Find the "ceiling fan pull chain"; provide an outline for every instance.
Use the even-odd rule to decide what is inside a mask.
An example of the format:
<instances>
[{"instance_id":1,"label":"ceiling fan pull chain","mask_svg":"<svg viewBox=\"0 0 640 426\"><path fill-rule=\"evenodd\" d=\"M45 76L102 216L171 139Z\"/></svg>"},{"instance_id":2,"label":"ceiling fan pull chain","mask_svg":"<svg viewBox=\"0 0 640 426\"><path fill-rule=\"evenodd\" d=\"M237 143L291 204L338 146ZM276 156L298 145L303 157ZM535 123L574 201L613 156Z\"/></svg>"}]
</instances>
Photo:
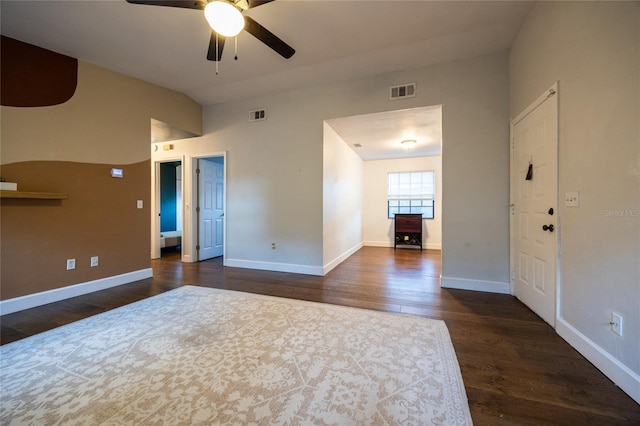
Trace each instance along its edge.
<instances>
[{"instance_id":1,"label":"ceiling fan pull chain","mask_svg":"<svg viewBox=\"0 0 640 426\"><path fill-rule=\"evenodd\" d=\"M234 38L235 42L235 55L234 59L237 60L238 60L238 54L237 56L238 48L238 37L237 34Z\"/></svg>"},{"instance_id":2,"label":"ceiling fan pull chain","mask_svg":"<svg viewBox=\"0 0 640 426\"><path fill-rule=\"evenodd\" d=\"M216 47L216 59L215 63L216 69L216 75L218 75L219 71L219 58L220 60L219 53L219 47L218 38L218 34L216 31L215 35Z\"/></svg>"}]
</instances>

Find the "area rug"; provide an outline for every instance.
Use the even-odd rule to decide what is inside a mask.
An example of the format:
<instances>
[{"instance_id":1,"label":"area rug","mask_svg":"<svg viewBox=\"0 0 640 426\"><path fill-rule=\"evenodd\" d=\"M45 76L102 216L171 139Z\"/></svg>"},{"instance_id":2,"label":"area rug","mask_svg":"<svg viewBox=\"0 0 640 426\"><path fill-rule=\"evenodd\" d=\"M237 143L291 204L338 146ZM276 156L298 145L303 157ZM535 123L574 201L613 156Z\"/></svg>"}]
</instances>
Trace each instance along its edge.
<instances>
[{"instance_id":1,"label":"area rug","mask_svg":"<svg viewBox=\"0 0 640 426\"><path fill-rule=\"evenodd\" d=\"M459 367L445 323L439 320L192 286L184 287L0 347L0 424L5 425L336 425L468 425L472 423Z\"/></svg>"}]
</instances>

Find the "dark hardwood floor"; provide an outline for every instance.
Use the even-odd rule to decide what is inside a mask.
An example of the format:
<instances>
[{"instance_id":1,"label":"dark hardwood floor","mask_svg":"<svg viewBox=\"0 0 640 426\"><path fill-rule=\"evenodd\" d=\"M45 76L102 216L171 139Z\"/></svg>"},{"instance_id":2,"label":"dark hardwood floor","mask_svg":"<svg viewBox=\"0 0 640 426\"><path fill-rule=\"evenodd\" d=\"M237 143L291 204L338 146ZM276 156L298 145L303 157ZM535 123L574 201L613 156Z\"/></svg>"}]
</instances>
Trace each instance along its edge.
<instances>
[{"instance_id":1,"label":"dark hardwood floor","mask_svg":"<svg viewBox=\"0 0 640 426\"><path fill-rule=\"evenodd\" d=\"M364 247L324 277L223 267L220 258L194 264L181 264L177 253L152 261L154 278L144 280L8 315L1 317L1 340L4 344L188 284L264 294L385 311L411 314L444 320L448 327L462 371L473 419L476 425L516 424L545 425L640 425L640 406L623 392L556 334L553 329L512 296L439 288L439 277L441 269L440 252Z\"/></svg>"}]
</instances>

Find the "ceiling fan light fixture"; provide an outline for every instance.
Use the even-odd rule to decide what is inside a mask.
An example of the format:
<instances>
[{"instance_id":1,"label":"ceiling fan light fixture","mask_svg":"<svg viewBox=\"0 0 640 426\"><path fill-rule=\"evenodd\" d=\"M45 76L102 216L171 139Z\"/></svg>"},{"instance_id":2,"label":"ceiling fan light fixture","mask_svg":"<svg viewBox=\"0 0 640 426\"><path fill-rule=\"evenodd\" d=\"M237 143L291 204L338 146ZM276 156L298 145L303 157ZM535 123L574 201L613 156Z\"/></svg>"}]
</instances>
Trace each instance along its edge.
<instances>
[{"instance_id":1,"label":"ceiling fan light fixture","mask_svg":"<svg viewBox=\"0 0 640 426\"><path fill-rule=\"evenodd\" d=\"M205 17L211 28L220 35L227 37L235 37L244 27L245 23L244 18L239 10L229 2L225 1L214 1L207 4L204 10Z\"/></svg>"},{"instance_id":2,"label":"ceiling fan light fixture","mask_svg":"<svg viewBox=\"0 0 640 426\"><path fill-rule=\"evenodd\" d=\"M401 141L401 147L402 145L405 149L410 150L417 142L416 140L412 139L407 139L409 140L405 140Z\"/></svg>"}]
</instances>

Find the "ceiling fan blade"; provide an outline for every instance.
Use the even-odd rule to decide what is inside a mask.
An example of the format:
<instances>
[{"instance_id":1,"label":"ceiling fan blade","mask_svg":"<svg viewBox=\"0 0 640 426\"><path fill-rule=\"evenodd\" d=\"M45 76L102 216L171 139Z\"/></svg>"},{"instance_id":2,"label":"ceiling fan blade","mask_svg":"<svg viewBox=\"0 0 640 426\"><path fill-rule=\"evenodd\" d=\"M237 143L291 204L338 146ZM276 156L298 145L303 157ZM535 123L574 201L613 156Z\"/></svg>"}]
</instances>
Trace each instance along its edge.
<instances>
[{"instance_id":1,"label":"ceiling fan blade","mask_svg":"<svg viewBox=\"0 0 640 426\"><path fill-rule=\"evenodd\" d=\"M249 9L260 6L264 4L271 2L275 0L247 0Z\"/></svg>"},{"instance_id":2,"label":"ceiling fan blade","mask_svg":"<svg viewBox=\"0 0 640 426\"><path fill-rule=\"evenodd\" d=\"M212 31L207 55L207 59L211 61L220 61L225 43L227 37L218 34L218 43L217 56L216 53L216 32Z\"/></svg>"},{"instance_id":3,"label":"ceiling fan blade","mask_svg":"<svg viewBox=\"0 0 640 426\"><path fill-rule=\"evenodd\" d=\"M245 30L279 54L288 60L295 53L294 49L286 43L250 17L245 15Z\"/></svg>"},{"instance_id":4,"label":"ceiling fan blade","mask_svg":"<svg viewBox=\"0 0 640 426\"><path fill-rule=\"evenodd\" d=\"M200 10L204 10L207 3L207 0L126 0L128 3L135 4L145 5L174 7Z\"/></svg>"}]
</instances>

